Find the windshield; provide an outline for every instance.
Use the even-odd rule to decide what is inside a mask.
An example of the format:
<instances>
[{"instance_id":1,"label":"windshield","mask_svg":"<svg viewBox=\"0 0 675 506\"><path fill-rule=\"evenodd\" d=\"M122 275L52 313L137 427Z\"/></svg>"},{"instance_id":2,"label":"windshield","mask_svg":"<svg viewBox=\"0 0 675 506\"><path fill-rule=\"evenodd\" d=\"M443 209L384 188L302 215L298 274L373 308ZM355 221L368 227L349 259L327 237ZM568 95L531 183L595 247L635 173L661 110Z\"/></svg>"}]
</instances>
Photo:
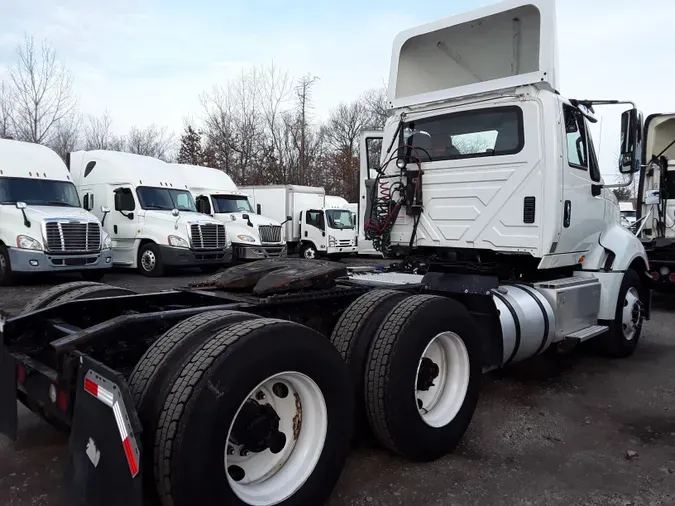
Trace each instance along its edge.
<instances>
[{"instance_id":1,"label":"windshield","mask_svg":"<svg viewBox=\"0 0 675 506\"><path fill-rule=\"evenodd\" d=\"M70 182L24 178L0 178L0 204L15 204L20 201L28 205L76 207L80 207L80 201L74 184Z\"/></svg>"},{"instance_id":2,"label":"windshield","mask_svg":"<svg viewBox=\"0 0 675 506\"><path fill-rule=\"evenodd\" d=\"M190 191L165 188L149 187L138 187L137 190L138 199L142 208L148 210L170 210L177 209L180 211L191 211L196 212L195 204Z\"/></svg>"},{"instance_id":3,"label":"windshield","mask_svg":"<svg viewBox=\"0 0 675 506\"><path fill-rule=\"evenodd\" d=\"M624 217L629 218L636 218L636 211L622 211L621 213Z\"/></svg>"},{"instance_id":4,"label":"windshield","mask_svg":"<svg viewBox=\"0 0 675 506\"><path fill-rule=\"evenodd\" d=\"M215 213L238 213L236 212L252 213L252 208L246 196L228 195L211 195L212 200Z\"/></svg>"},{"instance_id":5,"label":"windshield","mask_svg":"<svg viewBox=\"0 0 675 506\"><path fill-rule=\"evenodd\" d=\"M352 220L352 214L349 210L334 209L325 211L329 227L335 229L354 229L354 224Z\"/></svg>"}]
</instances>

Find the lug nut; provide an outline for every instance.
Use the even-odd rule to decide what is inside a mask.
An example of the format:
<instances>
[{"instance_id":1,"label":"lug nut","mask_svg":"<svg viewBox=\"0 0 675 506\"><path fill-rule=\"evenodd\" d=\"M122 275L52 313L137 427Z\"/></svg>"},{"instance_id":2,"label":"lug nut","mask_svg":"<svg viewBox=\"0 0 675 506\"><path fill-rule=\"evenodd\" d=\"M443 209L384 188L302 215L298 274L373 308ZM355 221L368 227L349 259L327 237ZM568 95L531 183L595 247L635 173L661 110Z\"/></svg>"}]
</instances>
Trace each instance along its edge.
<instances>
[{"instance_id":1,"label":"lug nut","mask_svg":"<svg viewBox=\"0 0 675 506\"><path fill-rule=\"evenodd\" d=\"M228 456L234 455L234 448L230 445L228 445L227 450L227 455L230 455Z\"/></svg>"},{"instance_id":2,"label":"lug nut","mask_svg":"<svg viewBox=\"0 0 675 506\"><path fill-rule=\"evenodd\" d=\"M249 455L249 451L247 449L243 448L240 451L240 456L245 457L247 457Z\"/></svg>"},{"instance_id":3,"label":"lug nut","mask_svg":"<svg viewBox=\"0 0 675 506\"><path fill-rule=\"evenodd\" d=\"M265 399L265 395L264 392L260 391L256 393L256 399L260 401L261 401Z\"/></svg>"}]
</instances>

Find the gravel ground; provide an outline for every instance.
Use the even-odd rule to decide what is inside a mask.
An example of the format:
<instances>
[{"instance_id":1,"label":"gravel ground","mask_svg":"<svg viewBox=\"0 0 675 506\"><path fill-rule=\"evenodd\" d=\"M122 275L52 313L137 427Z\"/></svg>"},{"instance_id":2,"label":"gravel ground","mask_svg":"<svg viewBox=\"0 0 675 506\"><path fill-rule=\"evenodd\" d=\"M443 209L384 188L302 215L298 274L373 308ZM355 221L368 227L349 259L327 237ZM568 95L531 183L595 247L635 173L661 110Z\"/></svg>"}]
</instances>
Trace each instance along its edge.
<instances>
[{"instance_id":1,"label":"gravel ground","mask_svg":"<svg viewBox=\"0 0 675 506\"><path fill-rule=\"evenodd\" d=\"M675 346L675 299L655 295L653 319L645 325L642 341L634 357L623 360L608 360L580 352L556 361L541 357L496 374L486 375L483 393L472 424L456 453L431 464L413 464L383 451L372 441L354 450L329 506L354 505L612 505L675 505ZM0 436L0 504L7 506L66 506L59 500L67 451L65 438L22 407L19 418L19 440L14 444ZM0 289L0 308L14 312L47 286L77 277L27 279L22 286ZM184 284L199 276L189 273L172 278L148 279L129 273L114 273L105 279L109 283L148 292Z\"/></svg>"}]
</instances>

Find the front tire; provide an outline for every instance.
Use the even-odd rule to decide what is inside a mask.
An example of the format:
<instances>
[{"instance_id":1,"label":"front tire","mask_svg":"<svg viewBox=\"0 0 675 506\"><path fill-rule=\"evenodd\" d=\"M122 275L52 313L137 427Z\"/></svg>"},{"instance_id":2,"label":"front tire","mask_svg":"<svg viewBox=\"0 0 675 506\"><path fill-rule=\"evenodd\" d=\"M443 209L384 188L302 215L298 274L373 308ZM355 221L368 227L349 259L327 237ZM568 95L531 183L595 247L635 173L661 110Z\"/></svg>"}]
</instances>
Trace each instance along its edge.
<instances>
[{"instance_id":1,"label":"front tire","mask_svg":"<svg viewBox=\"0 0 675 506\"><path fill-rule=\"evenodd\" d=\"M414 295L405 299L395 306L381 324L372 342L366 363L365 388L366 411L372 429L379 441L387 448L414 461L433 461L454 450L471 421L478 400L482 378L481 347L481 333L466 308L454 299L431 295Z\"/></svg>"},{"instance_id":2,"label":"front tire","mask_svg":"<svg viewBox=\"0 0 675 506\"><path fill-rule=\"evenodd\" d=\"M8 286L13 284L14 279L14 275L11 268L11 264L8 252L5 246L0 244L0 286Z\"/></svg>"},{"instance_id":3,"label":"front tire","mask_svg":"<svg viewBox=\"0 0 675 506\"><path fill-rule=\"evenodd\" d=\"M300 252L300 256L305 259L313 260L318 258L318 253L315 246L311 244L306 244L301 247Z\"/></svg>"},{"instance_id":4,"label":"front tire","mask_svg":"<svg viewBox=\"0 0 675 506\"><path fill-rule=\"evenodd\" d=\"M644 316L642 297L644 293L639 274L633 270L628 270L625 274L619 291L615 319L609 323L609 331L598 338L599 351L604 355L613 358L624 358L632 355L636 349L641 333Z\"/></svg>"},{"instance_id":5,"label":"front tire","mask_svg":"<svg viewBox=\"0 0 675 506\"><path fill-rule=\"evenodd\" d=\"M323 504L336 484L345 461L352 432L352 395L347 368L337 351L323 336L308 328L294 323L269 319L255 319L226 327L196 351L176 378L164 404L157 431L155 451L155 477L159 494L164 504L170 499L174 506L225 504L229 505L296 506Z\"/></svg>"},{"instance_id":6,"label":"front tire","mask_svg":"<svg viewBox=\"0 0 675 506\"><path fill-rule=\"evenodd\" d=\"M164 275L165 268L163 262L160 247L154 243L146 243L139 248L138 259L138 267L141 273L142 274L148 277L160 277Z\"/></svg>"}]
</instances>

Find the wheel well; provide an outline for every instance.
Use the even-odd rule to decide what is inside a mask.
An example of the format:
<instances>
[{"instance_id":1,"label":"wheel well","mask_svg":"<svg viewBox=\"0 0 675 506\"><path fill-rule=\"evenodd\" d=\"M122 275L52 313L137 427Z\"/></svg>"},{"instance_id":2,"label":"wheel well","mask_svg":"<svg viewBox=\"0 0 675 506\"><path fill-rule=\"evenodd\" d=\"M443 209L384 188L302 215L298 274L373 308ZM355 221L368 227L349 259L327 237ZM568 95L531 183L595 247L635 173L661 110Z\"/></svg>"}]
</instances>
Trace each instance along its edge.
<instances>
[{"instance_id":1,"label":"wheel well","mask_svg":"<svg viewBox=\"0 0 675 506\"><path fill-rule=\"evenodd\" d=\"M645 308L646 317L650 319L651 301L650 293L652 285L652 278L648 274L648 266L644 259L639 257L632 261L629 267L630 270L634 270L639 276L641 281L641 290L640 297L644 304Z\"/></svg>"},{"instance_id":2,"label":"wheel well","mask_svg":"<svg viewBox=\"0 0 675 506\"><path fill-rule=\"evenodd\" d=\"M142 239L139 245L138 252L144 245L149 244L156 244L153 240L149 239Z\"/></svg>"}]
</instances>

